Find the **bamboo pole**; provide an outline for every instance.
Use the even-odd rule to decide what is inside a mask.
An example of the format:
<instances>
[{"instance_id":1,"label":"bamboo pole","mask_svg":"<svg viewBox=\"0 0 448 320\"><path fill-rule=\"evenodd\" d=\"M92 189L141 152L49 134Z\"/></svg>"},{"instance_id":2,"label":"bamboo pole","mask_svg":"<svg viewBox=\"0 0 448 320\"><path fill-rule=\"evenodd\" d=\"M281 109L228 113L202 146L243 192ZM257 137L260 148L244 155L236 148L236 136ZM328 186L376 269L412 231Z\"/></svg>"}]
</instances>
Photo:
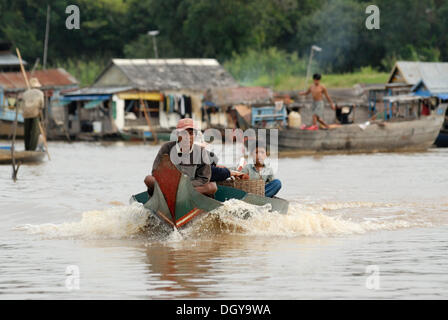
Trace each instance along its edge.
<instances>
[{"instance_id":1,"label":"bamboo pole","mask_svg":"<svg viewBox=\"0 0 448 320\"><path fill-rule=\"evenodd\" d=\"M43 65L43 69L46 70L47 62L48 45L50 26L50 5L47 5L47 9L46 26L45 34L44 47Z\"/></svg>"},{"instance_id":2,"label":"bamboo pole","mask_svg":"<svg viewBox=\"0 0 448 320\"><path fill-rule=\"evenodd\" d=\"M16 52L19 59L20 67L25 81L28 89L30 89L30 84L26 75L25 69L24 68L23 63L20 52L18 48L16 48Z\"/></svg>"},{"instance_id":3,"label":"bamboo pole","mask_svg":"<svg viewBox=\"0 0 448 320\"><path fill-rule=\"evenodd\" d=\"M16 106L16 110L15 119L13 125L13 133L11 149L12 167L13 169L12 178L15 183L17 180L17 176L20 165L20 162L16 167L15 154L15 144L17 127L18 115L18 106Z\"/></svg>"},{"instance_id":4,"label":"bamboo pole","mask_svg":"<svg viewBox=\"0 0 448 320\"><path fill-rule=\"evenodd\" d=\"M158 142L157 134L156 133L153 129L151 125L150 118L147 110L146 105L143 101L143 99L140 99L140 103L142 108L143 108L144 115L150 131L152 133L154 140L154 144L157 144Z\"/></svg>"},{"instance_id":5,"label":"bamboo pole","mask_svg":"<svg viewBox=\"0 0 448 320\"><path fill-rule=\"evenodd\" d=\"M40 131L43 137L45 148L46 154L47 152L48 159L51 160L50 154L49 154L47 141L46 137L45 132L43 129L41 122L43 118L43 115L41 110L40 112L40 118L38 122ZM17 55L19 59L21 70L26 83L28 89L31 89L30 84L24 68L23 63L21 56L20 51L17 47L16 49Z\"/></svg>"}]
</instances>

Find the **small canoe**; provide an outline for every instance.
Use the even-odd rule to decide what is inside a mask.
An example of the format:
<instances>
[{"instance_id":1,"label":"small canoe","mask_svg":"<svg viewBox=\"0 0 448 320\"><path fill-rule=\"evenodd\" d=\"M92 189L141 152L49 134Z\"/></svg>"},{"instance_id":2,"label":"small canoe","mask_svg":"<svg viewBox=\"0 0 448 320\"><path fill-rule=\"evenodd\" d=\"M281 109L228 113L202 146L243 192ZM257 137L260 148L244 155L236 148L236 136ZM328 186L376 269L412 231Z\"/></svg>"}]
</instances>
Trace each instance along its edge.
<instances>
[{"instance_id":1,"label":"small canoe","mask_svg":"<svg viewBox=\"0 0 448 320\"><path fill-rule=\"evenodd\" d=\"M39 162L43 160L46 154L45 152L37 151L15 151L15 156L16 162L26 163ZM11 164L12 162L11 152L10 150L0 149L0 164Z\"/></svg>"},{"instance_id":2,"label":"small canoe","mask_svg":"<svg viewBox=\"0 0 448 320\"><path fill-rule=\"evenodd\" d=\"M137 201L141 203L160 219L174 228L178 229L183 227L189 222L221 206L224 201L231 199L237 199L253 205L261 206L270 204L273 211L283 214L287 213L289 204L286 200L278 198L270 198L248 193L244 191L225 186L218 186L218 190L214 199L206 196L196 191L192 185L189 178L178 170L170 160L168 154L164 156L158 167L154 169L153 176L157 181L151 198L146 191L132 196L131 202Z\"/></svg>"}]
</instances>

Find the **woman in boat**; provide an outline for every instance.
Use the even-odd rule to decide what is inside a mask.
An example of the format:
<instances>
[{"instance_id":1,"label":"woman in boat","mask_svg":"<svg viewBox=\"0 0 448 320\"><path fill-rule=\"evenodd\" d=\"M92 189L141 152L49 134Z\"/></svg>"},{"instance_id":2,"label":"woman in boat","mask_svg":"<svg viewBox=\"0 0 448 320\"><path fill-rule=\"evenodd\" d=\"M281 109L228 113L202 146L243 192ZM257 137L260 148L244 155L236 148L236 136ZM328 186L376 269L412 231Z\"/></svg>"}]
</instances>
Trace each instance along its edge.
<instances>
[{"instance_id":1,"label":"woman in boat","mask_svg":"<svg viewBox=\"0 0 448 320\"><path fill-rule=\"evenodd\" d=\"M211 171L210 160L207 152L204 152L204 148L194 143L194 137L197 129L194 126L193 119L189 118L179 120L176 129L178 136L178 141L171 141L164 144L159 151L153 163L153 171L159 164L164 154L170 155L170 159L180 172L190 177L193 187L199 192L206 195L212 196L216 193L217 189L216 183L210 181L211 175ZM144 181L148 189L148 193L151 197L153 193L156 180L152 175L147 175Z\"/></svg>"},{"instance_id":2,"label":"woman in boat","mask_svg":"<svg viewBox=\"0 0 448 320\"><path fill-rule=\"evenodd\" d=\"M256 146L251 153L254 163L249 163L243 168L242 173L248 174L250 179L263 179L265 183L265 197L274 197L280 190L282 185L280 180L276 179L274 175L273 170L265 161L267 157L266 146L264 142L259 141Z\"/></svg>"}]
</instances>

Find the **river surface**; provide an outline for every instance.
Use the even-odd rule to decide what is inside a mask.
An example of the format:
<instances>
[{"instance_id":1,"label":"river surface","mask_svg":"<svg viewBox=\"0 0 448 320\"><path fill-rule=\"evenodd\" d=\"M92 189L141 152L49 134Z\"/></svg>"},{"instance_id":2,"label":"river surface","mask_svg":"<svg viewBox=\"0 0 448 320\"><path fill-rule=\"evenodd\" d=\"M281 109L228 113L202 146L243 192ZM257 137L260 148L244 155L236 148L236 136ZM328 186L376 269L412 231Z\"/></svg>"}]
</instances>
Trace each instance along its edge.
<instances>
[{"instance_id":1,"label":"river surface","mask_svg":"<svg viewBox=\"0 0 448 320\"><path fill-rule=\"evenodd\" d=\"M156 220L148 219L149 213L137 204L129 205L130 195L144 190L143 179L150 171L158 147L150 145L53 142L49 144L52 160L38 165L24 165L19 169L19 181L12 183L10 166L0 166L0 299L170 299L174 298L239 299L448 299L448 149L433 149L423 153L401 153L313 156L280 159L278 177L284 184L279 196L291 201L289 214L281 215L237 201L226 202L223 207L180 232L170 232ZM252 211L252 217L247 220L238 218L238 213Z\"/></svg>"}]
</instances>

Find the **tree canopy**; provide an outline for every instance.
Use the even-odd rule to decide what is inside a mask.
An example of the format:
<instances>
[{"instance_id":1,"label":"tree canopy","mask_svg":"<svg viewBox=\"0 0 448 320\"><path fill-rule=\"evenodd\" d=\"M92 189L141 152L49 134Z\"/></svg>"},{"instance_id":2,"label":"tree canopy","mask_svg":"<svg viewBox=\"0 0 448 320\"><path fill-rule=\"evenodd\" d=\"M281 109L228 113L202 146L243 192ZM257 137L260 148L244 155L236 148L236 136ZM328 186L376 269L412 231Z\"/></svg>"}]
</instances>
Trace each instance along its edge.
<instances>
[{"instance_id":1,"label":"tree canopy","mask_svg":"<svg viewBox=\"0 0 448 320\"><path fill-rule=\"evenodd\" d=\"M25 59L32 62L43 55L47 4L51 5L51 26L48 56L49 62L73 59L77 60L106 59L113 57L150 58L154 56L151 39L147 34L147 30L159 30L161 34L157 38L159 57L201 57L216 58L222 62L243 54L275 48L288 54L297 54L300 58L309 55L310 46L315 44L323 48L319 56L319 63L324 70L335 72L349 72L365 66L387 70L396 59L422 60L427 61L448 60L448 2L443 0L376 0L375 4L380 8L380 30L368 30L365 25L366 16L365 9L372 1L360 0L94 0L74 0L69 2L64 0L0 0L0 39L9 41L20 48ZM68 30L65 26L66 17L65 8L70 4L76 4L80 9L81 26L79 30Z\"/></svg>"}]
</instances>

